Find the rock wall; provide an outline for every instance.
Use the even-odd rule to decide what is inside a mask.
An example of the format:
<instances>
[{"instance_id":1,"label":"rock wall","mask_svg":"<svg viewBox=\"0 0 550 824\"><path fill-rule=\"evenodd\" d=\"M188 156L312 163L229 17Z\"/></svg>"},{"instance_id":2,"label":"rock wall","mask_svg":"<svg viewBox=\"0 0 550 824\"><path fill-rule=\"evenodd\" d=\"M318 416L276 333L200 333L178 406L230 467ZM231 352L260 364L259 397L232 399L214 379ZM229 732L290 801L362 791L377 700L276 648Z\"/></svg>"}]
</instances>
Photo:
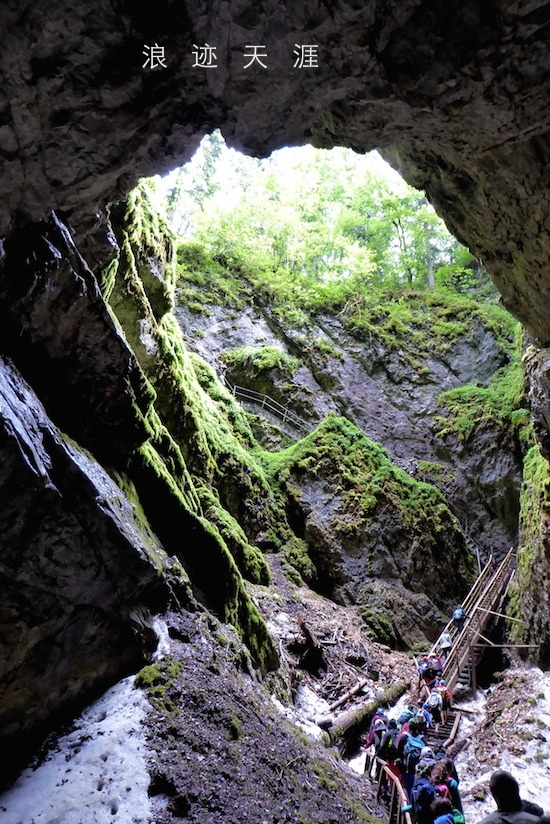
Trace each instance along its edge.
<instances>
[{"instance_id":1,"label":"rock wall","mask_svg":"<svg viewBox=\"0 0 550 824\"><path fill-rule=\"evenodd\" d=\"M54 216L14 234L6 244L0 302L4 356L1 365L2 474L2 646L0 737L13 737L10 753L14 763L44 722L50 724L57 714L146 661L156 644L150 617L175 602L185 609L197 609L196 598L221 618L239 627L259 668L274 666L277 660L265 626L246 592L237 564L255 581L265 581L265 565L258 551L236 530L231 544L236 562L220 532L231 534L229 522L216 526L215 501L210 502L211 522L205 516L206 504L200 499L179 448L155 410L157 394L138 361L114 315L106 305L93 275L74 247L66 226ZM128 268L126 282L130 307L140 280L131 282ZM154 321L154 314L141 286L141 304L145 316ZM163 260L161 284L169 295L169 268ZM158 281L151 297L158 312Z\"/></svg>"},{"instance_id":2,"label":"rock wall","mask_svg":"<svg viewBox=\"0 0 550 824\"><path fill-rule=\"evenodd\" d=\"M519 380L519 404L523 404L518 350L514 338L519 326L498 307L463 296L431 296L410 291L404 298L409 314L403 323L391 311L401 305L399 298L370 306L367 292L360 297L366 305L362 314L346 308L344 300L329 311L298 309L290 301L266 295L259 284L251 285L246 276L207 259L193 259L197 244L180 247L181 270L175 312L188 346L236 384L268 395L314 426L332 412L352 420L368 437L382 444L395 463L418 479L437 485L485 561L492 552L502 556L516 540L523 453L518 427L491 414L483 403L483 392L513 364ZM452 424L452 415L445 409L442 392L462 389L480 392L468 412L473 422L466 433Z\"/></svg>"},{"instance_id":3,"label":"rock wall","mask_svg":"<svg viewBox=\"0 0 550 824\"><path fill-rule=\"evenodd\" d=\"M359 5L341 1L329 8L312 0L296 8L292 4L240 2L223 11L215 3L161 3L139 12L133 4L99 0L90 16L87 6L67 0L35 3L26 9L24 26L18 17L19 5L12 0L4 5L0 146L6 163L0 234L21 220L41 218L52 206L73 212L76 228L80 228L79 216L126 193L139 176L166 169L188 158L203 134L219 126L229 143L263 155L279 145L311 142L319 146L346 145L361 152L381 145L414 183L425 189L454 230L485 262L498 281L505 302L544 344L549 339L547 249L549 227L544 208L548 177L548 79L545 71L547 24L544 4L451 2L443 15L435 0L407 0L394 8L370 1ZM318 44L318 67L294 69L296 43ZM144 70L144 46L157 42L165 47L166 69ZM217 69L194 67L193 48L206 42L216 47ZM264 44L267 67L244 68L246 44Z\"/></svg>"}]
</instances>

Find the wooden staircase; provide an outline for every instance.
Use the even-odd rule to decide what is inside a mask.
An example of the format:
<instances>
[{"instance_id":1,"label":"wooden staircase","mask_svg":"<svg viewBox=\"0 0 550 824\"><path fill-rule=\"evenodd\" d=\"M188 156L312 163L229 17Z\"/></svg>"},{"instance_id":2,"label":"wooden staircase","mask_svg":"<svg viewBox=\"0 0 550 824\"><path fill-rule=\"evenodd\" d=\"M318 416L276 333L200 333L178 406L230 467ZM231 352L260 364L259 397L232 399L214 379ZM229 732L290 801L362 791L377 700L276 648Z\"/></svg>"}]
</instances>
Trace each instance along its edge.
<instances>
[{"instance_id":1,"label":"wooden staircase","mask_svg":"<svg viewBox=\"0 0 550 824\"><path fill-rule=\"evenodd\" d=\"M480 649L476 644L487 642L486 634L501 608L510 581L514 573L515 559L512 548L495 570L492 555L462 604L468 618L461 633L459 633L451 620L444 629L453 636L453 646L445 662L443 676L451 693L458 683L475 688L475 676L476 666L481 656ZM429 653L436 655L438 647L436 643Z\"/></svg>"}]
</instances>

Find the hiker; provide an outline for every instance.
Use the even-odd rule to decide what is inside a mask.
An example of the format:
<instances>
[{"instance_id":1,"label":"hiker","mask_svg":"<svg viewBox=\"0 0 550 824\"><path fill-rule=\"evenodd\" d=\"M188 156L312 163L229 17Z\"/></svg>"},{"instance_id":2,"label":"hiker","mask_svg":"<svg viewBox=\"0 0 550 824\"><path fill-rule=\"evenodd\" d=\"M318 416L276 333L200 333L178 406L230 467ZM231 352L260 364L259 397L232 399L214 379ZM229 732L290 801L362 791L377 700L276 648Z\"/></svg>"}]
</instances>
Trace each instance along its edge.
<instances>
[{"instance_id":1,"label":"hiker","mask_svg":"<svg viewBox=\"0 0 550 824\"><path fill-rule=\"evenodd\" d=\"M411 793L415 778L415 770L421 758L422 749L426 746L424 739L420 734L418 727L414 719L409 722L409 731L400 733L397 741L398 751L397 763L402 776L402 784L411 802Z\"/></svg>"},{"instance_id":2,"label":"hiker","mask_svg":"<svg viewBox=\"0 0 550 824\"><path fill-rule=\"evenodd\" d=\"M441 657L437 655L432 655L429 659L429 663L435 674L436 678L440 677L442 675L444 666L443 661Z\"/></svg>"},{"instance_id":3,"label":"hiker","mask_svg":"<svg viewBox=\"0 0 550 824\"><path fill-rule=\"evenodd\" d=\"M387 730L387 720L385 716L381 717L375 717L372 722L367 742L367 748L374 744L375 752L376 752L380 746L383 737Z\"/></svg>"},{"instance_id":4,"label":"hiker","mask_svg":"<svg viewBox=\"0 0 550 824\"><path fill-rule=\"evenodd\" d=\"M458 634L462 633L467 616L462 606L463 605L457 605L453 612L452 618Z\"/></svg>"},{"instance_id":5,"label":"hiker","mask_svg":"<svg viewBox=\"0 0 550 824\"><path fill-rule=\"evenodd\" d=\"M382 739L380 746L376 754L379 758L386 762L387 768L401 781L401 775L399 767L396 763L398 756L398 747L397 743L399 734L396 719L390 719L388 723L388 727L386 732ZM380 786L380 793L385 800L389 799L390 793L390 789L389 780L384 773L383 779Z\"/></svg>"},{"instance_id":6,"label":"hiker","mask_svg":"<svg viewBox=\"0 0 550 824\"><path fill-rule=\"evenodd\" d=\"M433 687L437 678L437 673L433 665L432 660L425 656L420 661L418 669L419 674L418 687L418 694L422 693L422 689L426 689L427 695Z\"/></svg>"},{"instance_id":7,"label":"hiker","mask_svg":"<svg viewBox=\"0 0 550 824\"><path fill-rule=\"evenodd\" d=\"M431 747L425 746L421 752L421 763L429 765L431 769L436 763L435 755Z\"/></svg>"},{"instance_id":8,"label":"hiker","mask_svg":"<svg viewBox=\"0 0 550 824\"><path fill-rule=\"evenodd\" d=\"M447 721L447 714L451 706L451 701L452 697L444 679L440 679L436 681L435 689L439 692L442 702L441 714L442 718L442 723L445 725Z\"/></svg>"},{"instance_id":9,"label":"hiker","mask_svg":"<svg viewBox=\"0 0 550 824\"><path fill-rule=\"evenodd\" d=\"M426 682L426 678L429 680L435 678L435 673L432 668L428 656L424 654L420 659L418 663L418 684L417 691L420 692L422 687Z\"/></svg>"},{"instance_id":10,"label":"hiker","mask_svg":"<svg viewBox=\"0 0 550 824\"><path fill-rule=\"evenodd\" d=\"M441 657L444 663L447 658L452 647L452 638L449 632L444 631L440 637L439 642L439 646L441 653Z\"/></svg>"},{"instance_id":11,"label":"hiker","mask_svg":"<svg viewBox=\"0 0 550 824\"><path fill-rule=\"evenodd\" d=\"M425 736L427 735L429 729L433 727L433 721L431 713L424 705L423 707L417 710L414 717L414 722L418 730L420 735Z\"/></svg>"},{"instance_id":12,"label":"hiker","mask_svg":"<svg viewBox=\"0 0 550 824\"><path fill-rule=\"evenodd\" d=\"M453 808L463 813L463 808L459 790L459 781L457 772L453 761L447 756L439 761L444 767L447 774L447 778L446 782L450 793Z\"/></svg>"},{"instance_id":13,"label":"hiker","mask_svg":"<svg viewBox=\"0 0 550 824\"><path fill-rule=\"evenodd\" d=\"M434 687L430 693L422 708L429 712L435 725L435 733L438 738L439 736L439 728L442 721L443 700L437 687Z\"/></svg>"},{"instance_id":14,"label":"hiker","mask_svg":"<svg viewBox=\"0 0 550 824\"><path fill-rule=\"evenodd\" d=\"M526 812L522 809L522 802L520 797L519 786L515 778L509 773L503 770L497 770L490 778L489 788L497 805L497 811L490 814L482 820L481 824L534 824L540 819L536 815Z\"/></svg>"},{"instance_id":15,"label":"hiker","mask_svg":"<svg viewBox=\"0 0 550 824\"><path fill-rule=\"evenodd\" d=\"M436 681L432 692L437 692L441 700L441 706L440 710L441 714L441 722L444 726L447 722L447 714L451 707L451 693L444 679L442 678Z\"/></svg>"},{"instance_id":16,"label":"hiker","mask_svg":"<svg viewBox=\"0 0 550 824\"><path fill-rule=\"evenodd\" d=\"M379 720L383 720L387 727L387 719L386 712L382 707L378 707L372 717L369 729L369 737Z\"/></svg>"},{"instance_id":17,"label":"hiker","mask_svg":"<svg viewBox=\"0 0 550 824\"><path fill-rule=\"evenodd\" d=\"M430 779L430 766L419 762L416 769L414 783L410 795L410 799L414 821L418 824L433 824L434 818L432 808L432 804L436 796L435 789Z\"/></svg>"},{"instance_id":18,"label":"hiker","mask_svg":"<svg viewBox=\"0 0 550 824\"><path fill-rule=\"evenodd\" d=\"M397 724L399 729L403 729L405 724L407 724L414 715L415 713L414 707L410 704L399 716L397 719ZM408 725L407 728L408 731Z\"/></svg>"},{"instance_id":19,"label":"hiker","mask_svg":"<svg viewBox=\"0 0 550 824\"><path fill-rule=\"evenodd\" d=\"M450 789L448 783L448 774L445 765L440 761L434 763L431 772L431 779L436 789L436 794L440 797L449 800L451 803L451 811L452 809L452 799Z\"/></svg>"},{"instance_id":20,"label":"hiker","mask_svg":"<svg viewBox=\"0 0 550 824\"><path fill-rule=\"evenodd\" d=\"M432 803L432 812L434 816L434 820L433 824L455 824L454 820L452 804L450 800L446 798L436 796L435 800Z\"/></svg>"}]
</instances>

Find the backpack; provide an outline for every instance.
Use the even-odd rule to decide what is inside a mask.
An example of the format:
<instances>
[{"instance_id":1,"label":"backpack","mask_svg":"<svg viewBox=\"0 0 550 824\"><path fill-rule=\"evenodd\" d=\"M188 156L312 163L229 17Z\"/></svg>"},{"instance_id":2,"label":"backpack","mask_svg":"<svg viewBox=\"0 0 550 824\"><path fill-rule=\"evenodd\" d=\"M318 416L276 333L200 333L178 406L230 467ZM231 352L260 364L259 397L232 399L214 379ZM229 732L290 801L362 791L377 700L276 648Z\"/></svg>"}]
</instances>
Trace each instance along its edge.
<instances>
[{"instance_id":1,"label":"backpack","mask_svg":"<svg viewBox=\"0 0 550 824\"><path fill-rule=\"evenodd\" d=\"M419 667L419 673L420 677L424 679L433 680L436 676L436 671L434 667L432 662L426 661L421 663Z\"/></svg>"},{"instance_id":2,"label":"backpack","mask_svg":"<svg viewBox=\"0 0 550 824\"><path fill-rule=\"evenodd\" d=\"M403 748L405 772L410 773L414 772L419 761L420 761L422 749L425 747L425 743L422 738L409 734Z\"/></svg>"},{"instance_id":3,"label":"backpack","mask_svg":"<svg viewBox=\"0 0 550 824\"><path fill-rule=\"evenodd\" d=\"M386 732L386 734L382 740L380 747L377 753L378 757L386 761L394 761L397 755L397 743L396 743L399 732L397 729L391 729Z\"/></svg>"},{"instance_id":4,"label":"backpack","mask_svg":"<svg viewBox=\"0 0 550 824\"><path fill-rule=\"evenodd\" d=\"M440 694L434 691L430 693L430 694L426 702L426 706L430 709L435 709L441 707L442 701Z\"/></svg>"},{"instance_id":5,"label":"backpack","mask_svg":"<svg viewBox=\"0 0 550 824\"><path fill-rule=\"evenodd\" d=\"M376 750L380 747L382 740L387 732L387 728L386 723L384 719L377 719L375 723L374 729L372 735L372 740Z\"/></svg>"},{"instance_id":6,"label":"backpack","mask_svg":"<svg viewBox=\"0 0 550 824\"><path fill-rule=\"evenodd\" d=\"M455 620L459 620L465 617L465 613L462 607L457 607L453 612L453 619Z\"/></svg>"},{"instance_id":7,"label":"backpack","mask_svg":"<svg viewBox=\"0 0 550 824\"><path fill-rule=\"evenodd\" d=\"M400 715L397 720L397 724L401 727L407 722L414 716L413 712L407 709L403 711Z\"/></svg>"},{"instance_id":8,"label":"backpack","mask_svg":"<svg viewBox=\"0 0 550 824\"><path fill-rule=\"evenodd\" d=\"M417 711L414 717L414 723L419 727L425 726L429 723L422 709Z\"/></svg>"},{"instance_id":9,"label":"backpack","mask_svg":"<svg viewBox=\"0 0 550 824\"><path fill-rule=\"evenodd\" d=\"M429 780L421 777L414 785L411 792L411 800L414 820L420 824L424 824L433 820L433 814L431 809L431 805L435 798L435 789Z\"/></svg>"}]
</instances>

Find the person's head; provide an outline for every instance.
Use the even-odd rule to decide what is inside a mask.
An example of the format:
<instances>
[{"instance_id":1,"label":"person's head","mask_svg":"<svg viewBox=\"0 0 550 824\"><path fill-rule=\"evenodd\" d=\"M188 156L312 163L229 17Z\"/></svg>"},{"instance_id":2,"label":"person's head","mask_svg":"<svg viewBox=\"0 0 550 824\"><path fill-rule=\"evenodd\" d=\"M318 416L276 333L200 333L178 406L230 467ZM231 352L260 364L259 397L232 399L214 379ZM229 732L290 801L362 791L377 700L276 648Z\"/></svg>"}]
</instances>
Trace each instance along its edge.
<instances>
[{"instance_id":1,"label":"person's head","mask_svg":"<svg viewBox=\"0 0 550 824\"><path fill-rule=\"evenodd\" d=\"M452 813L453 809L452 803L449 799L445 798L436 798L431 805L432 812L434 813L434 818L450 813Z\"/></svg>"},{"instance_id":2,"label":"person's head","mask_svg":"<svg viewBox=\"0 0 550 824\"><path fill-rule=\"evenodd\" d=\"M440 759L439 764L440 762L443 766L445 770L447 775L450 776L453 774L454 766L452 760L447 757Z\"/></svg>"},{"instance_id":3,"label":"person's head","mask_svg":"<svg viewBox=\"0 0 550 824\"><path fill-rule=\"evenodd\" d=\"M418 726L414 720L409 721L409 731L413 736L417 736L419 731L419 730Z\"/></svg>"},{"instance_id":4,"label":"person's head","mask_svg":"<svg viewBox=\"0 0 550 824\"><path fill-rule=\"evenodd\" d=\"M417 778L423 778L430 779L431 765L421 760L416 766L415 773Z\"/></svg>"},{"instance_id":5,"label":"person's head","mask_svg":"<svg viewBox=\"0 0 550 824\"><path fill-rule=\"evenodd\" d=\"M497 770L491 775L489 786L491 792L497 805L498 811L512 812L521 810L521 801L520 797L519 786L515 778L509 773L503 770Z\"/></svg>"},{"instance_id":6,"label":"person's head","mask_svg":"<svg viewBox=\"0 0 550 824\"><path fill-rule=\"evenodd\" d=\"M394 719L390 719L388 723L388 728L391 729L397 729L397 721Z\"/></svg>"},{"instance_id":7,"label":"person's head","mask_svg":"<svg viewBox=\"0 0 550 824\"><path fill-rule=\"evenodd\" d=\"M434 784L445 784L448 774L447 770L441 759L433 765L431 772L431 779Z\"/></svg>"}]
</instances>

